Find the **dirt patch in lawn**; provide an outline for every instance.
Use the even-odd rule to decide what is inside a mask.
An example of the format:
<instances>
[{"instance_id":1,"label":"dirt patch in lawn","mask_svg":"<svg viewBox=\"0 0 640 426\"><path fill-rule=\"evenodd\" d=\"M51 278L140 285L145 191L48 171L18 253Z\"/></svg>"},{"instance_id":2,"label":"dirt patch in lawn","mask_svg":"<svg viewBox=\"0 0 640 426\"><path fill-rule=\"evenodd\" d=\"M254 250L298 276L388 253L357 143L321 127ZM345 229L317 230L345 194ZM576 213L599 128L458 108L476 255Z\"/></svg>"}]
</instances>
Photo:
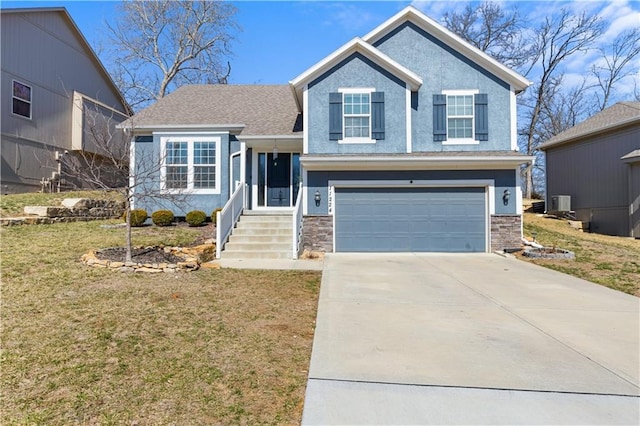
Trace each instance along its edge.
<instances>
[{"instance_id":1,"label":"dirt patch in lawn","mask_svg":"<svg viewBox=\"0 0 640 426\"><path fill-rule=\"evenodd\" d=\"M132 262L145 264L146 263L171 263L175 264L184 260L170 253L166 253L163 248L154 247L149 248L132 248ZM96 252L96 257L101 260L108 260L112 261L125 262L126 256L126 249L122 247L112 248L102 249Z\"/></svg>"}]
</instances>

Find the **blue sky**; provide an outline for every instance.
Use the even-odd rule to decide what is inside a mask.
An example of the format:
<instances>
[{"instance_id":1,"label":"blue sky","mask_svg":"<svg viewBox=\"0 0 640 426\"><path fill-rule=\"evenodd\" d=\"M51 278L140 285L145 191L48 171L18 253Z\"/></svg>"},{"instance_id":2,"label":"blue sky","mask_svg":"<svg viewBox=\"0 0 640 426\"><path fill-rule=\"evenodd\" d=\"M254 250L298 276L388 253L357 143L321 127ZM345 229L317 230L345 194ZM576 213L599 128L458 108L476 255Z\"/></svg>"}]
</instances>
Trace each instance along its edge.
<instances>
[{"instance_id":1,"label":"blue sky","mask_svg":"<svg viewBox=\"0 0 640 426\"><path fill-rule=\"evenodd\" d=\"M445 12L463 8L469 2L457 1L348 1L339 2L317 1L240 1L235 3L238 9L237 19L243 30L237 34L232 47L234 55L231 59L232 71L229 84L277 84L286 83L354 37L364 35L407 5L412 4L438 21ZM599 13L609 27L602 42L608 42L623 29L640 25L640 2L624 0L611 2L581 0L577 1L497 1L505 8L517 6L521 14L530 16L530 22L538 22L546 15L556 13L563 7L578 12L585 10ZM97 52L101 41L105 39L105 20L113 21L116 17L116 2L102 1L26 1L22 2L2 1L2 7L64 6ZM566 82L577 82L595 60L595 53L575 56L568 65ZM636 61L636 69L640 69L640 62Z\"/></svg>"}]
</instances>

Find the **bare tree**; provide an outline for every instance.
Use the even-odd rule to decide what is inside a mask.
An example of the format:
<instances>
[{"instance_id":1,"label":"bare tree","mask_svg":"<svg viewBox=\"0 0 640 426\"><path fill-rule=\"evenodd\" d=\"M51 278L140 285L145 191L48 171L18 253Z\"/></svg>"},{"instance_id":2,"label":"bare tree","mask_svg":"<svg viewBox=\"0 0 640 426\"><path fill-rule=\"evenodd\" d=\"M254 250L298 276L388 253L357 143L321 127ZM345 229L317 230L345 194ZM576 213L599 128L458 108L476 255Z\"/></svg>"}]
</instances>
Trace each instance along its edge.
<instances>
[{"instance_id":1,"label":"bare tree","mask_svg":"<svg viewBox=\"0 0 640 426\"><path fill-rule=\"evenodd\" d=\"M108 26L110 32L113 69L112 74L132 107L139 109L162 97L183 84L226 82L231 70L229 63L222 59L229 54L233 31L239 29L235 19L236 9L231 3L215 0L174 0L136 1L126 0L120 6L121 15L116 23Z\"/></svg>"},{"instance_id":2,"label":"bare tree","mask_svg":"<svg viewBox=\"0 0 640 426\"><path fill-rule=\"evenodd\" d=\"M597 50L600 52L600 61L592 66L591 71L596 80L596 86L598 90L596 94L598 110L599 112L607 107L615 89L615 85L623 79L638 72L638 70L631 66L632 62L640 53L640 28L634 28L621 32L608 47L602 47Z\"/></svg>"},{"instance_id":3,"label":"bare tree","mask_svg":"<svg viewBox=\"0 0 640 426\"><path fill-rule=\"evenodd\" d=\"M72 181L81 182L83 187L120 192L125 203L126 255L125 261L131 262L132 255L131 208L134 198L139 202L149 199L166 201L174 205L186 205L188 195L186 191L168 193L162 190L160 182L160 171L164 164L164 158L153 152L136 153L131 163L131 147L133 123L132 118L124 122L128 125L123 129L119 129L115 126L122 121L122 117L116 117L113 112L109 115L102 106L85 102L81 107L83 108L83 143L85 148L60 157L62 178Z\"/></svg>"},{"instance_id":4,"label":"bare tree","mask_svg":"<svg viewBox=\"0 0 640 426\"><path fill-rule=\"evenodd\" d=\"M534 69L539 67L539 75L535 84L522 99L521 105L526 108L524 115L525 123L520 132L521 138L521 150L530 156L535 153L539 144L549 135L541 135L539 131L541 122L544 118L544 110L561 80L562 66L572 55L592 49L594 43L603 32L603 25L598 16L583 13L575 16L563 9L558 15L552 18L547 17L540 27L536 30L535 39L535 61L532 61ZM533 169L528 167L525 171L525 197L530 198L533 191Z\"/></svg>"},{"instance_id":5,"label":"bare tree","mask_svg":"<svg viewBox=\"0 0 640 426\"><path fill-rule=\"evenodd\" d=\"M498 61L512 68L518 68L528 62L532 54L532 48L528 44L523 32L523 23L516 8L506 12L498 3L489 1L473 5L469 5L461 12L444 13L443 19L446 27L474 46L493 57Z\"/></svg>"}]
</instances>

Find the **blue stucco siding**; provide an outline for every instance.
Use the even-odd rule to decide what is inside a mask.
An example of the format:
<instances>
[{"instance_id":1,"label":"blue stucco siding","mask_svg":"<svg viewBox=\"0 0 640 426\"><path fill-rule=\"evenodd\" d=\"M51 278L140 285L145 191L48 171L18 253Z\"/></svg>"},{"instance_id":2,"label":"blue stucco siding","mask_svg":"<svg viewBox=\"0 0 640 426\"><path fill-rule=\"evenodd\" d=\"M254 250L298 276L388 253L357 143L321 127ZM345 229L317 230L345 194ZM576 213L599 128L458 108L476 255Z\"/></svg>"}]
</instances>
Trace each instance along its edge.
<instances>
[{"instance_id":1,"label":"blue stucco siding","mask_svg":"<svg viewBox=\"0 0 640 426\"><path fill-rule=\"evenodd\" d=\"M435 181L494 180L495 190L495 214L516 214L516 203L515 199L516 189L516 170L418 170L414 171L404 170L402 171L309 171L307 177L307 202L309 215L328 215L328 187L329 181L386 181L390 182L397 181ZM509 190L512 196L507 206L503 204L502 196L505 189ZM319 207L315 205L314 196L316 191L320 192L322 200Z\"/></svg>"},{"instance_id":2,"label":"blue stucco siding","mask_svg":"<svg viewBox=\"0 0 640 426\"><path fill-rule=\"evenodd\" d=\"M419 75L423 80L423 85L412 100L412 144L414 152L476 150L482 151L493 150L511 150L511 139L510 90L509 85L416 26L409 22L401 25L373 45L381 51L396 61ZM441 94L443 90L477 90L488 95L488 110L489 140L476 145L447 145L433 141L433 94Z\"/></svg>"},{"instance_id":3,"label":"blue stucco siding","mask_svg":"<svg viewBox=\"0 0 640 426\"><path fill-rule=\"evenodd\" d=\"M348 58L341 62L309 84L308 95L308 153L312 154L361 153L401 153L406 152L407 133L406 128L406 84L359 53L355 53ZM378 92L384 92L385 126L385 137L374 144L347 144L329 140L329 93L337 92L339 88L373 88Z\"/></svg>"},{"instance_id":4,"label":"blue stucco siding","mask_svg":"<svg viewBox=\"0 0 640 426\"><path fill-rule=\"evenodd\" d=\"M230 148L239 149L239 144L230 143L229 135L224 133L210 133L208 134L198 134L198 136L209 136L221 138L217 149L220 149L220 163L216 166L220 168L220 180L219 184L220 194L191 194L187 191L176 196L163 196L160 190L160 169L156 166L160 159L160 137L155 135L152 142L135 143L134 161L137 169L151 168L156 169L144 179L138 178L137 184L134 190L134 207L145 209L149 215L156 210L163 209L171 210L177 216L184 216L191 210L202 210L208 215L218 207L223 207L230 195L229 190L229 164ZM179 133L175 133L176 136L184 136Z\"/></svg>"}]
</instances>

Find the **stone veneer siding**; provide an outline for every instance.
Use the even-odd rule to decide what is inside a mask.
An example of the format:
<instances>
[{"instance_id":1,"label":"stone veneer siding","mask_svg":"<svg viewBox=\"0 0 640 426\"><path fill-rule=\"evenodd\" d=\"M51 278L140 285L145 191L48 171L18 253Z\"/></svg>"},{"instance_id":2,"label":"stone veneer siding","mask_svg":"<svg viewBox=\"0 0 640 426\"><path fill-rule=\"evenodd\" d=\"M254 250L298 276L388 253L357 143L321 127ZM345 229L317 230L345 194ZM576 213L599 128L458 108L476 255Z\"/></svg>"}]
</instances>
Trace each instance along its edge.
<instances>
[{"instance_id":1,"label":"stone veneer siding","mask_svg":"<svg viewBox=\"0 0 640 426\"><path fill-rule=\"evenodd\" d=\"M302 240L303 250L322 252L333 252L333 216L303 216L303 231Z\"/></svg>"},{"instance_id":2,"label":"stone veneer siding","mask_svg":"<svg viewBox=\"0 0 640 426\"><path fill-rule=\"evenodd\" d=\"M522 215L493 215L491 218L491 251L497 251L513 249L518 249L522 246L521 237Z\"/></svg>"}]
</instances>

